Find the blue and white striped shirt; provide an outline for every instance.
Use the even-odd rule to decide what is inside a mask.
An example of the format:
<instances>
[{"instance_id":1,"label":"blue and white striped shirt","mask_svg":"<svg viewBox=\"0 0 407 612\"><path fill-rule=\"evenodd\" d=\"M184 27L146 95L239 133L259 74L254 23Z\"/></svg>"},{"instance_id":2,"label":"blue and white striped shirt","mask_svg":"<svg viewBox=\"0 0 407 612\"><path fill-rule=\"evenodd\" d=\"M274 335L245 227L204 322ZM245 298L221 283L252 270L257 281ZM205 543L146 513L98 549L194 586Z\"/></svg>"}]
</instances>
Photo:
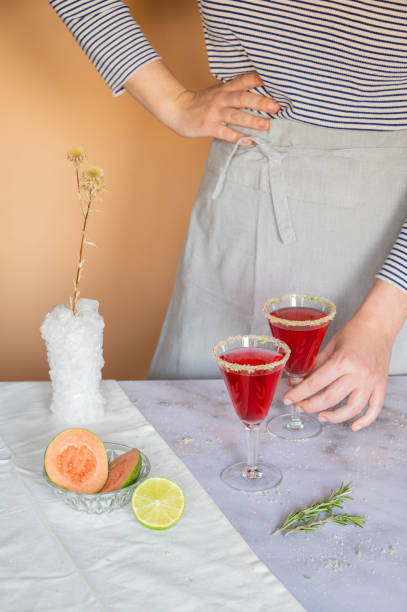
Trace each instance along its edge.
<instances>
[{"instance_id":1,"label":"blue and white striped shirt","mask_svg":"<svg viewBox=\"0 0 407 612\"><path fill-rule=\"evenodd\" d=\"M201 15L211 72L220 80L226 81L240 74L256 70L265 84L257 89L258 93L277 99L281 107L278 116L326 127L372 130L398 130L407 128L407 3L384 0L197 0ZM121 0L48 0L116 96L122 92L124 84L139 67L159 57ZM407 292L407 220L395 245L378 276Z\"/></svg>"}]
</instances>

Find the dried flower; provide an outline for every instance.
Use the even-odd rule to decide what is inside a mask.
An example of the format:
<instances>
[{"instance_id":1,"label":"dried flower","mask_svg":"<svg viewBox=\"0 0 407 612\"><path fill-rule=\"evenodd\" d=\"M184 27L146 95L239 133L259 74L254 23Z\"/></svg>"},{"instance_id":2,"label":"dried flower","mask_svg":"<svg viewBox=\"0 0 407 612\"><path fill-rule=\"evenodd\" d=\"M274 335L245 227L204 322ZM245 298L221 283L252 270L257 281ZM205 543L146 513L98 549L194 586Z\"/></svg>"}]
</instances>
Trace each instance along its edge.
<instances>
[{"instance_id":1,"label":"dried flower","mask_svg":"<svg viewBox=\"0 0 407 612\"><path fill-rule=\"evenodd\" d=\"M80 164L86 157L84 150L78 146L68 151L68 159L74 163L76 172L76 177L78 196L81 206L81 210L83 217L82 233L76 274L73 283L74 287L74 291L73 295L70 299L70 303L73 314L77 315L76 305L80 294L79 288L79 284L85 262L84 253L84 249L85 245L96 246L93 242L89 241L86 234L88 219L91 212L96 211L92 206L97 194L104 186L104 172L99 166L89 166L83 172L80 179L78 169Z\"/></svg>"},{"instance_id":2,"label":"dried flower","mask_svg":"<svg viewBox=\"0 0 407 612\"><path fill-rule=\"evenodd\" d=\"M100 191L104 186L104 174L103 170L99 167L95 166L88 166L83 172L80 181L81 188L89 192L94 193Z\"/></svg>"},{"instance_id":3,"label":"dried flower","mask_svg":"<svg viewBox=\"0 0 407 612\"><path fill-rule=\"evenodd\" d=\"M67 156L68 160L72 162L77 166L81 163L86 159L86 154L83 148L81 147L73 147L68 151Z\"/></svg>"}]
</instances>

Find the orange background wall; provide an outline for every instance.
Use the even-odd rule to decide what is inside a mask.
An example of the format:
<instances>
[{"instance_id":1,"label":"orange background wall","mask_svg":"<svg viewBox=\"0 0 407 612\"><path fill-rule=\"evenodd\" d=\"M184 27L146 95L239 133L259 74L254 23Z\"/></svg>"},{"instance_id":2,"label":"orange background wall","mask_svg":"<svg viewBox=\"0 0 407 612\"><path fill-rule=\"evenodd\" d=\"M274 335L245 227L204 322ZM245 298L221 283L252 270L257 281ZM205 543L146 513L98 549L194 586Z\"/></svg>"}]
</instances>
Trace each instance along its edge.
<instances>
[{"instance_id":1,"label":"orange background wall","mask_svg":"<svg viewBox=\"0 0 407 612\"><path fill-rule=\"evenodd\" d=\"M66 151L77 143L85 148L89 161L104 168L107 190L103 195L102 214L90 218L88 237L98 245L97 249L88 246L81 286L81 296L97 299L106 324L104 338L104 378L139 379L146 376L169 301L191 209L200 178L209 140L191 140L178 137L151 116L127 94L115 98L46 0L2 0L0 25L1 125L0 154L0 228L1 315L0 320L0 380L39 380L48 378L46 351L39 329L45 314L57 303L69 303L81 235L81 217L75 191L74 170L66 159ZM208 70L198 9L194 0L134 0L128 2L133 14L156 49L185 86L193 89L206 87L213 82Z\"/></svg>"}]
</instances>

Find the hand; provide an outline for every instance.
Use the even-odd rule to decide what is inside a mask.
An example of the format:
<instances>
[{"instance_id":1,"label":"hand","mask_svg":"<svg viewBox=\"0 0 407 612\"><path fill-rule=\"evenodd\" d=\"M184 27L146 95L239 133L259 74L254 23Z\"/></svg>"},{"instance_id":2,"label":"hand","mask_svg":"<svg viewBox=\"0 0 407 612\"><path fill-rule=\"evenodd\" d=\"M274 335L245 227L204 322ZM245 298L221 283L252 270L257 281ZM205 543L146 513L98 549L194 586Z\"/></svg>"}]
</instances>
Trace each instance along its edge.
<instances>
[{"instance_id":1,"label":"hand","mask_svg":"<svg viewBox=\"0 0 407 612\"><path fill-rule=\"evenodd\" d=\"M194 92L183 87L161 60L156 60L140 68L124 85L125 89L149 110L153 115L178 134L187 137L215 137L233 143L245 135L238 130L231 128L227 124L266 131L270 126L270 119L253 115L240 109L244 108L261 111L271 114L277 113L280 107L276 100L247 91L262 85L262 80L255 71L241 75L225 83L221 83L206 89ZM249 140L244 144L251 144Z\"/></svg>"},{"instance_id":2,"label":"hand","mask_svg":"<svg viewBox=\"0 0 407 612\"><path fill-rule=\"evenodd\" d=\"M367 409L364 414L352 422L351 429L356 431L371 424L376 418L382 409L393 342L407 314L407 296L397 289L384 281L378 280L370 293L354 317L339 330L317 357L312 373L300 384L286 393L283 401L297 404L304 412L311 413L319 412L319 420L334 423L339 423L357 416L367 404ZM331 411L327 410L347 398L346 404ZM393 317L388 316L392 311Z\"/></svg>"},{"instance_id":3,"label":"hand","mask_svg":"<svg viewBox=\"0 0 407 612\"><path fill-rule=\"evenodd\" d=\"M368 403L368 407L363 416L353 422L351 428L355 431L372 423L381 411L384 399L392 344L382 337L379 330L372 329L356 320L351 320L336 334L318 356L311 374L301 383L285 395L284 399L296 404L305 412L310 413L319 412L318 420L337 423L356 417ZM336 405L348 396L347 403L330 412L326 409Z\"/></svg>"},{"instance_id":4,"label":"hand","mask_svg":"<svg viewBox=\"0 0 407 612\"><path fill-rule=\"evenodd\" d=\"M252 115L240 109L247 108L253 110L259 110L271 114L277 113L280 107L277 101L248 91L248 90L262 85L262 81L257 73L251 72L237 77L227 82L196 92L184 91L178 96L179 114L173 128L178 134L189 137L210 136L234 143L245 134L227 126L227 124L262 130L267 130L270 126L270 119Z\"/></svg>"}]
</instances>

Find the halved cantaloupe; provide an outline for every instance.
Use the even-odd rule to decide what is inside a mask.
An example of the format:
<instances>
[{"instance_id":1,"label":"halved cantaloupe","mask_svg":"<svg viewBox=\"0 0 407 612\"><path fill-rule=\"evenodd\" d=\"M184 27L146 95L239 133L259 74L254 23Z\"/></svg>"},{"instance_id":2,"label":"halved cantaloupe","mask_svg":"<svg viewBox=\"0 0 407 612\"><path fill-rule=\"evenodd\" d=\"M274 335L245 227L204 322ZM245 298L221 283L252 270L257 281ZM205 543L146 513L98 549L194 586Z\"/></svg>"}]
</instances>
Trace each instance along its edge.
<instances>
[{"instance_id":1,"label":"halved cantaloupe","mask_svg":"<svg viewBox=\"0 0 407 612\"><path fill-rule=\"evenodd\" d=\"M137 449L133 449L118 457L109 464L109 471L107 481L99 493L105 493L124 488L134 483L139 476L142 465L141 455Z\"/></svg>"},{"instance_id":2,"label":"halved cantaloupe","mask_svg":"<svg viewBox=\"0 0 407 612\"><path fill-rule=\"evenodd\" d=\"M61 432L49 443L44 456L44 467L48 477L57 486L79 493L96 493L105 485L108 475L108 460L106 451L102 441L93 433L87 429L77 428L71 428Z\"/></svg>"}]
</instances>

